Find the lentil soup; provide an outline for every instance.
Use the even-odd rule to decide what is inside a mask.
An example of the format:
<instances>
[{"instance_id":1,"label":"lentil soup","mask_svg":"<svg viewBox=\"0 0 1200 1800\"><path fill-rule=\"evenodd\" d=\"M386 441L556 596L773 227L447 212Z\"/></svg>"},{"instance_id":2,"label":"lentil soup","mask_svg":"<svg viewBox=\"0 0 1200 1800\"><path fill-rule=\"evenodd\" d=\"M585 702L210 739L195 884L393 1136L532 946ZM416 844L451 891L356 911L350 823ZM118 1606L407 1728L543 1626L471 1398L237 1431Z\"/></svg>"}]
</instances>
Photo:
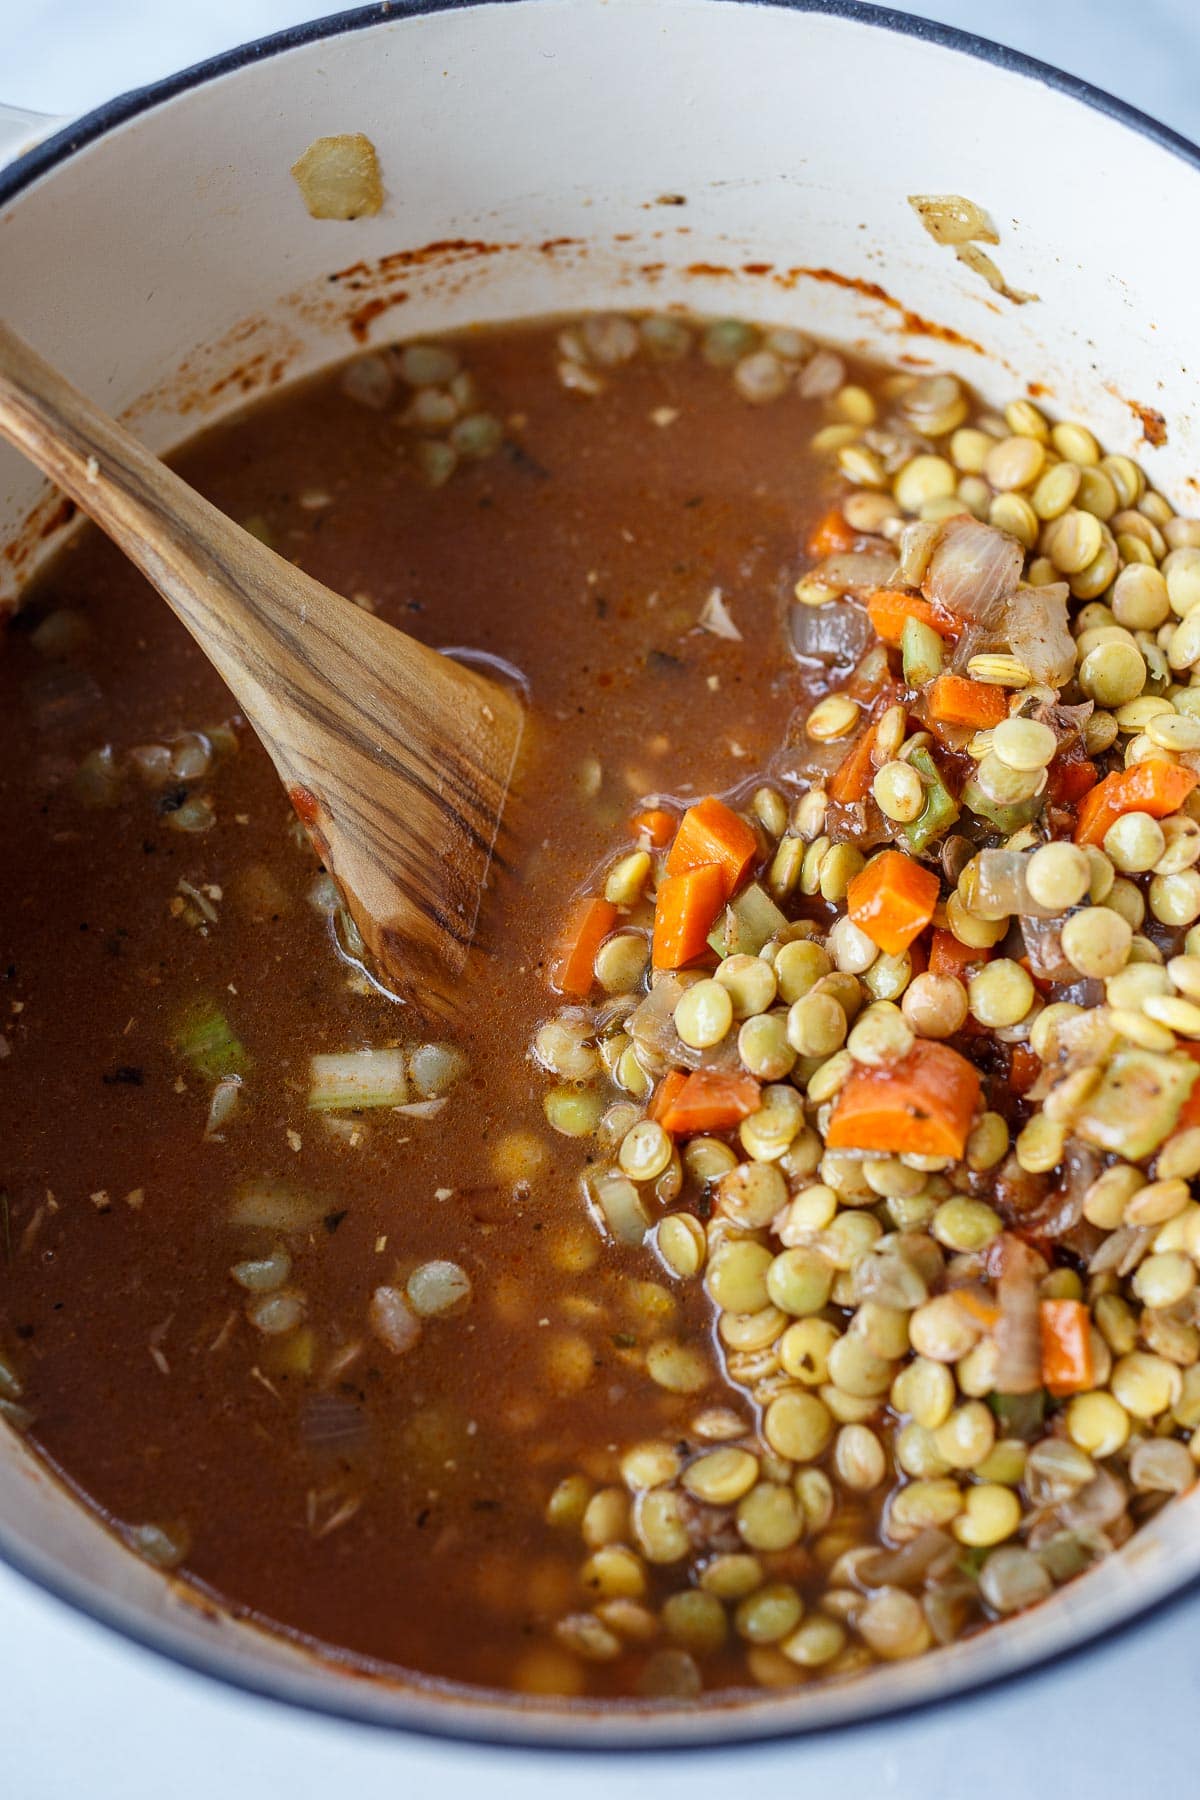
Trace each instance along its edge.
<instances>
[{"instance_id":1,"label":"lentil soup","mask_svg":"<svg viewBox=\"0 0 1200 1800\"><path fill-rule=\"evenodd\" d=\"M470 647L520 671L532 708L509 867L487 899L498 953L475 967L452 1041L382 994L259 746L185 631L107 543L82 533L29 595L0 656L0 814L9 851L0 1078L8 1087L0 1224L0 1410L139 1553L244 1611L361 1662L535 1694L668 1697L837 1676L946 1642L1046 1597L1191 1483L1200 1400L1200 1094L1191 1098L1200 1049L1200 527L1176 517L1134 464L1021 399L994 416L950 377L894 373L741 321L606 318L479 332L369 355L198 440L179 461L191 482L312 574L433 645Z\"/></svg>"}]
</instances>

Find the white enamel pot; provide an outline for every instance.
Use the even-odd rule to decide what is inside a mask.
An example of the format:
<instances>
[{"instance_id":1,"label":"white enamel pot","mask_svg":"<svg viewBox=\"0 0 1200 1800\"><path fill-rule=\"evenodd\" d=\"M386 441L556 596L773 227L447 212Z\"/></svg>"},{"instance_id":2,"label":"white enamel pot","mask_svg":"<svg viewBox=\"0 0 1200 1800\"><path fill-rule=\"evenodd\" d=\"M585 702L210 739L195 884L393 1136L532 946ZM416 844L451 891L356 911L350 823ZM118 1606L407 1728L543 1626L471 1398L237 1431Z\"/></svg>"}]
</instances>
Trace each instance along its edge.
<instances>
[{"instance_id":1,"label":"white enamel pot","mask_svg":"<svg viewBox=\"0 0 1200 1800\"><path fill-rule=\"evenodd\" d=\"M517 0L496 4L371 7L255 45L119 100L26 150L35 123L0 114L18 158L0 173L0 314L161 449L251 397L376 340L480 320L616 305L738 312L956 370L1001 401L1040 381L1051 409L1089 419L1112 450L1132 453L1179 506L1197 503L1200 378L1196 324L1200 152L1165 129L1069 77L952 31L850 4L742 4L716 0ZM128 1553L0 1425L0 1555L90 1615L198 1670L299 1705L387 1725L557 1746L696 1744L823 1729L945 1700L1069 1653L1181 1595L1200 1575L1200 1492L1166 1508L1121 1551L1043 1605L980 1636L854 1681L704 1707L564 1707L355 1672L202 1607ZM309 219L288 167L317 134L366 132L380 153L387 199L379 216L347 224ZM1001 234L995 257L1008 282L1041 298L1020 306L998 296L920 230L907 194L961 192L987 207ZM22 461L0 452L0 604L12 601L63 521Z\"/></svg>"}]
</instances>

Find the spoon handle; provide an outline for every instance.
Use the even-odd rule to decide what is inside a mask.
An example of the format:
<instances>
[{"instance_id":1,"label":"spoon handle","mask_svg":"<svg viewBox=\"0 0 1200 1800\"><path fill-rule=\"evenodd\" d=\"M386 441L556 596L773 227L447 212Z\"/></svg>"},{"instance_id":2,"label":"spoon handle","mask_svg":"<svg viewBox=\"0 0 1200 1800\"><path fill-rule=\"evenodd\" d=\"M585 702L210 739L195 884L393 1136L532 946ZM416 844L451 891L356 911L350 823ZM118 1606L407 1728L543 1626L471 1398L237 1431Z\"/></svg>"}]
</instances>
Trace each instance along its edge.
<instances>
[{"instance_id":1,"label":"spoon handle","mask_svg":"<svg viewBox=\"0 0 1200 1800\"><path fill-rule=\"evenodd\" d=\"M461 967L474 934L480 896L521 732L522 710L512 695L331 592L232 523L0 322L0 436L8 438L110 536L161 593L218 669L268 750L319 852L339 881L371 950L396 972L398 944L405 947L408 974L438 986Z\"/></svg>"}]
</instances>

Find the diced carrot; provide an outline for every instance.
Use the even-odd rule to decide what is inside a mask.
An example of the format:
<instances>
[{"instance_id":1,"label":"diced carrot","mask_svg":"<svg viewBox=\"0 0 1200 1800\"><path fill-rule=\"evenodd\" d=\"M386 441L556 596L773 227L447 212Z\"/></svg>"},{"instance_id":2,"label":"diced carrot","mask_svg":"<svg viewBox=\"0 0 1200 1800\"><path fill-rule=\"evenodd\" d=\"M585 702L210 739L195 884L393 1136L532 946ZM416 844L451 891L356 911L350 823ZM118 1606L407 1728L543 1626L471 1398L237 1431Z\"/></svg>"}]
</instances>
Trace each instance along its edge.
<instances>
[{"instance_id":1,"label":"diced carrot","mask_svg":"<svg viewBox=\"0 0 1200 1800\"><path fill-rule=\"evenodd\" d=\"M1034 1083L1041 1072L1042 1062L1036 1052L1026 1044L1017 1043L1012 1046L1010 1052L1009 1078L1012 1089L1019 1095L1024 1095Z\"/></svg>"},{"instance_id":2,"label":"diced carrot","mask_svg":"<svg viewBox=\"0 0 1200 1800\"><path fill-rule=\"evenodd\" d=\"M846 895L851 920L888 955L900 955L931 921L939 896L940 884L936 874L899 850L887 850L880 853L850 881Z\"/></svg>"},{"instance_id":3,"label":"diced carrot","mask_svg":"<svg viewBox=\"0 0 1200 1800\"><path fill-rule=\"evenodd\" d=\"M665 878L659 885L656 902L652 949L653 966L658 969L679 969L708 950L707 936L727 899L724 869L717 863L708 863Z\"/></svg>"},{"instance_id":4,"label":"diced carrot","mask_svg":"<svg viewBox=\"0 0 1200 1800\"><path fill-rule=\"evenodd\" d=\"M758 839L752 827L719 799L708 797L687 808L666 860L667 875L674 876L705 865L718 865L723 872L726 900L732 896L759 851Z\"/></svg>"},{"instance_id":5,"label":"diced carrot","mask_svg":"<svg viewBox=\"0 0 1200 1800\"><path fill-rule=\"evenodd\" d=\"M988 960L991 953L988 948L979 949L963 944L947 929L935 928L933 932L928 965L929 973L940 976L952 976L961 980L967 980L967 971L974 965Z\"/></svg>"},{"instance_id":6,"label":"diced carrot","mask_svg":"<svg viewBox=\"0 0 1200 1800\"><path fill-rule=\"evenodd\" d=\"M1196 772L1183 766L1156 760L1146 760L1108 775L1079 802L1074 840L1079 845L1101 845L1107 832L1117 819L1132 811L1146 812L1158 820L1179 809L1200 780Z\"/></svg>"},{"instance_id":7,"label":"diced carrot","mask_svg":"<svg viewBox=\"0 0 1200 1800\"><path fill-rule=\"evenodd\" d=\"M581 899L572 911L551 976L551 983L559 993L575 997L586 997L594 983L594 959L599 946L617 921L617 908L600 896Z\"/></svg>"},{"instance_id":8,"label":"diced carrot","mask_svg":"<svg viewBox=\"0 0 1200 1800\"><path fill-rule=\"evenodd\" d=\"M633 816L630 821L630 835L644 837L652 847L663 847L670 841L676 830L677 822L675 815L662 808L650 808Z\"/></svg>"},{"instance_id":9,"label":"diced carrot","mask_svg":"<svg viewBox=\"0 0 1200 1800\"><path fill-rule=\"evenodd\" d=\"M661 1123L664 1117L678 1098L688 1079L688 1075L683 1070L671 1069L662 1078L655 1090L648 1109L648 1115L651 1120Z\"/></svg>"},{"instance_id":10,"label":"diced carrot","mask_svg":"<svg viewBox=\"0 0 1200 1800\"><path fill-rule=\"evenodd\" d=\"M1056 1397L1090 1390L1096 1383L1090 1335L1090 1319L1088 1309L1081 1301L1066 1299L1042 1300L1040 1307L1042 1378L1044 1387Z\"/></svg>"},{"instance_id":11,"label":"diced carrot","mask_svg":"<svg viewBox=\"0 0 1200 1800\"><path fill-rule=\"evenodd\" d=\"M755 1078L741 1071L717 1070L698 1070L686 1076L681 1087L658 1119L671 1136L685 1136L731 1129L762 1105L761 1089Z\"/></svg>"},{"instance_id":12,"label":"diced carrot","mask_svg":"<svg viewBox=\"0 0 1200 1800\"><path fill-rule=\"evenodd\" d=\"M880 1067L856 1067L839 1092L826 1135L826 1146L835 1149L863 1149L892 1154L962 1157L980 1096L981 1080L977 1068L949 1046L936 1041L919 1040L903 1060Z\"/></svg>"},{"instance_id":13,"label":"diced carrot","mask_svg":"<svg viewBox=\"0 0 1200 1800\"><path fill-rule=\"evenodd\" d=\"M805 546L806 553L810 558L821 559L834 554L851 550L856 540L856 535L838 508L833 507L821 518L810 533Z\"/></svg>"},{"instance_id":14,"label":"diced carrot","mask_svg":"<svg viewBox=\"0 0 1200 1800\"><path fill-rule=\"evenodd\" d=\"M876 739L877 727L871 724L860 734L827 783L827 791L830 798L841 803L853 803L862 799L869 790L875 773L872 761L872 753Z\"/></svg>"},{"instance_id":15,"label":"diced carrot","mask_svg":"<svg viewBox=\"0 0 1200 1800\"><path fill-rule=\"evenodd\" d=\"M942 674L931 684L928 701L931 720L935 723L983 729L994 727L1009 715L1005 691L1001 688L952 674Z\"/></svg>"},{"instance_id":16,"label":"diced carrot","mask_svg":"<svg viewBox=\"0 0 1200 1800\"><path fill-rule=\"evenodd\" d=\"M1073 758L1059 756L1051 765L1048 771L1047 799L1049 803L1062 806L1075 806L1096 784L1097 776L1096 763L1085 757Z\"/></svg>"},{"instance_id":17,"label":"diced carrot","mask_svg":"<svg viewBox=\"0 0 1200 1800\"><path fill-rule=\"evenodd\" d=\"M899 646L906 620L912 618L930 627L945 639L957 639L961 630L961 623L945 609L930 601L901 589L881 587L872 590L867 599L868 615L878 637L891 646Z\"/></svg>"}]
</instances>

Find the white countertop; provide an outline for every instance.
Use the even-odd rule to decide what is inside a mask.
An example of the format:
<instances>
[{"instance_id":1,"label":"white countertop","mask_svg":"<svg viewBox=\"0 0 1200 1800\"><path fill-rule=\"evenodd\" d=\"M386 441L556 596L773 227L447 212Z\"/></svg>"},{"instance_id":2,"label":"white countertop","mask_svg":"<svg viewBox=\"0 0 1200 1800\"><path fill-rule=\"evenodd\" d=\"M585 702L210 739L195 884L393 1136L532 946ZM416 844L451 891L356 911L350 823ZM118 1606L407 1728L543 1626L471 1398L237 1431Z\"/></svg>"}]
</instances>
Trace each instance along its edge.
<instances>
[{"instance_id":1,"label":"white countertop","mask_svg":"<svg viewBox=\"0 0 1200 1800\"><path fill-rule=\"evenodd\" d=\"M1135 1794L1187 1795L1195 1777L1191 1730L1200 1701L1200 1600L1187 1603L1114 1642L1024 1683L933 1713L829 1738L732 1751L638 1759L572 1758L463 1747L336 1724L243 1696L176 1668L108 1634L0 1568L0 1800L266 1800L329 1797L459 1800L485 1789L488 1800L607 1797L615 1782L656 1800L714 1800L741 1780L778 1784L813 1800L1104 1800ZM0 0L0 102L69 115L228 47L333 9L268 0ZM1200 7L1195 0L942 0L908 9L1002 40L1092 81L1200 140Z\"/></svg>"}]
</instances>

